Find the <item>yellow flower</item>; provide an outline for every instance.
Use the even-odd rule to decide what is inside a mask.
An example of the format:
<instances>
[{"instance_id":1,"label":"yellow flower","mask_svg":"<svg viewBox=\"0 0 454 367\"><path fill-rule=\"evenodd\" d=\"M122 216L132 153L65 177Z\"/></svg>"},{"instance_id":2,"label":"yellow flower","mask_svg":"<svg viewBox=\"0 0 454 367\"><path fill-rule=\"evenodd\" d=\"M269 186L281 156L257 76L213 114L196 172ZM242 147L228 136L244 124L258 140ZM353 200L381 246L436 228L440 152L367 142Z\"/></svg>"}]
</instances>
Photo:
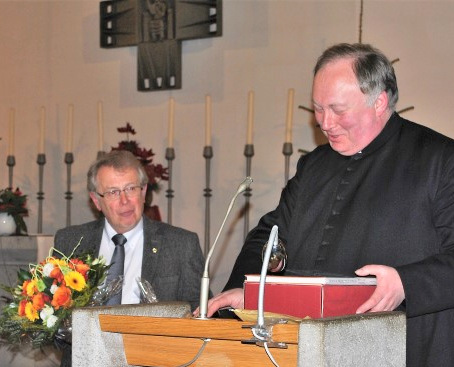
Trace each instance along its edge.
<instances>
[{"instance_id":1,"label":"yellow flower","mask_svg":"<svg viewBox=\"0 0 454 367\"><path fill-rule=\"evenodd\" d=\"M76 271L69 271L64 277L65 282L67 286L77 291L80 291L85 288L86 284L86 283L85 279L83 275Z\"/></svg>"},{"instance_id":2,"label":"yellow flower","mask_svg":"<svg viewBox=\"0 0 454 367\"><path fill-rule=\"evenodd\" d=\"M67 266L68 263L65 260L56 258L49 258L48 261L50 263L56 265L54 266L58 266L62 267Z\"/></svg>"},{"instance_id":3,"label":"yellow flower","mask_svg":"<svg viewBox=\"0 0 454 367\"><path fill-rule=\"evenodd\" d=\"M32 297L37 289L37 283L36 279L32 279L26 286L26 292L27 296Z\"/></svg>"},{"instance_id":4,"label":"yellow flower","mask_svg":"<svg viewBox=\"0 0 454 367\"><path fill-rule=\"evenodd\" d=\"M38 311L34 308L32 303L28 301L25 307L25 316L32 322L33 322L39 318Z\"/></svg>"}]
</instances>

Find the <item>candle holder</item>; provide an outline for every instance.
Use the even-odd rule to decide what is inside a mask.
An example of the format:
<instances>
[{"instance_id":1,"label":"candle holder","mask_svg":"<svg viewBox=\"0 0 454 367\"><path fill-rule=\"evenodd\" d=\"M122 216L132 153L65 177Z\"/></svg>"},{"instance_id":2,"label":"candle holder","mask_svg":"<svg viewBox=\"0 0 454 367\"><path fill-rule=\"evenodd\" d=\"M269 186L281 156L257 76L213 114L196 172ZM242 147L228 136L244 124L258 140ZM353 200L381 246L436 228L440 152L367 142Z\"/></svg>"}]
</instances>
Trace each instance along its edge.
<instances>
[{"instance_id":1,"label":"candle holder","mask_svg":"<svg viewBox=\"0 0 454 367\"><path fill-rule=\"evenodd\" d=\"M68 151L65 155L64 162L66 163L67 167L67 191L65 192L66 206L66 226L70 226L71 224L71 202L72 198L71 185L71 166L74 161L73 153L69 152Z\"/></svg>"},{"instance_id":2,"label":"candle holder","mask_svg":"<svg viewBox=\"0 0 454 367\"><path fill-rule=\"evenodd\" d=\"M6 164L7 162L9 177L9 185L8 187L12 189L13 187L13 169L15 165L15 156L13 155L9 155L8 154Z\"/></svg>"},{"instance_id":3,"label":"candle holder","mask_svg":"<svg viewBox=\"0 0 454 367\"><path fill-rule=\"evenodd\" d=\"M43 185L43 178L44 166L46 162L46 157L44 153L39 153L37 157L37 163L39 166L39 190L37 194L38 204L38 223L37 230L38 234L42 234L43 212L43 202L44 198Z\"/></svg>"},{"instance_id":4,"label":"candle holder","mask_svg":"<svg viewBox=\"0 0 454 367\"><path fill-rule=\"evenodd\" d=\"M284 142L282 151L285 157L285 168L284 187L287 183L289 178L289 173L290 157L293 153L293 146L291 142Z\"/></svg>"},{"instance_id":5,"label":"candle holder","mask_svg":"<svg viewBox=\"0 0 454 367\"><path fill-rule=\"evenodd\" d=\"M250 214L249 212L250 198L252 195L252 189L249 187L247 187L243 195L245 196L245 200L244 223L244 240L249 232L249 218ZM246 177L251 177L251 172L252 158L254 155L254 148L253 144L245 144L244 155L246 158Z\"/></svg>"},{"instance_id":6,"label":"candle holder","mask_svg":"<svg viewBox=\"0 0 454 367\"><path fill-rule=\"evenodd\" d=\"M213 155L213 150L211 145L204 147L203 152L203 157L205 158L206 174L206 186L204 190L205 204L205 232L204 253L205 257L208 253L210 248L210 205L211 193L212 191L210 187L211 162Z\"/></svg>"},{"instance_id":7,"label":"candle holder","mask_svg":"<svg viewBox=\"0 0 454 367\"><path fill-rule=\"evenodd\" d=\"M168 163L168 177L169 175L168 184L168 188L166 191L166 196L168 199L168 216L167 220L168 224L172 224L172 200L174 196L173 194L174 190L172 188L172 163L175 158L175 151L173 147L167 147L166 149L166 153L165 157Z\"/></svg>"},{"instance_id":8,"label":"candle holder","mask_svg":"<svg viewBox=\"0 0 454 367\"><path fill-rule=\"evenodd\" d=\"M106 156L106 152L104 151L98 151L97 154L97 159L101 159L105 154Z\"/></svg>"}]
</instances>

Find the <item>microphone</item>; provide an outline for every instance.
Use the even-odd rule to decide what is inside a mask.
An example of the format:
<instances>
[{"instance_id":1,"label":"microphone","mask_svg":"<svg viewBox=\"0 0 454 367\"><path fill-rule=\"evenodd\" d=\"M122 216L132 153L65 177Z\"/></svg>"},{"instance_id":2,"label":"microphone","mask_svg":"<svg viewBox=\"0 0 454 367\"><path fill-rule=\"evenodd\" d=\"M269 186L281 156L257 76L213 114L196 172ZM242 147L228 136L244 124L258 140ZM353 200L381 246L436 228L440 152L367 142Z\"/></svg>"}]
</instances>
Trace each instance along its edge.
<instances>
[{"instance_id":1,"label":"microphone","mask_svg":"<svg viewBox=\"0 0 454 367\"><path fill-rule=\"evenodd\" d=\"M257 331L257 336L253 329L254 336L260 339L263 335L263 332L266 332L265 328L264 313L264 294L266 277L271 254L273 247L278 246L278 226L274 225L270 233L269 239L267 243L264 255L260 277L259 287L258 302L258 306L257 327L261 332Z\"/></svg>"},{"instance_id":2,"label":"microphone","mask_svg":"<svg viewBox=\"0 0 454 367\"><path fill-rule=\"evenodd\" d=\"M279 239L273 243L271 249L271 253L269 259L268 266L268 270L274 272L282 272L286 268L288 255L287 255L284 243ZM262 261L265 262L265 253L269 244L268 240L263 247L262 252Z\"/></svg>"},{"instance_id":3,"label":"microphone","mask_svg":"<svg viewBox=\"0 0 454 367\"><path fill-rule=\"evenodd\" d=\"M231 201L223 221L212 246L206 258L204 270L203 275L201 281L200 300L199 305L199 319L207 319L208 300L209 292L209 263L215 247L222 231L226 221L233 207L233 205L238 195L246 190L250 186L254 179L248 176L239 186L236 192Z\"/></svg>"}]
</instances>

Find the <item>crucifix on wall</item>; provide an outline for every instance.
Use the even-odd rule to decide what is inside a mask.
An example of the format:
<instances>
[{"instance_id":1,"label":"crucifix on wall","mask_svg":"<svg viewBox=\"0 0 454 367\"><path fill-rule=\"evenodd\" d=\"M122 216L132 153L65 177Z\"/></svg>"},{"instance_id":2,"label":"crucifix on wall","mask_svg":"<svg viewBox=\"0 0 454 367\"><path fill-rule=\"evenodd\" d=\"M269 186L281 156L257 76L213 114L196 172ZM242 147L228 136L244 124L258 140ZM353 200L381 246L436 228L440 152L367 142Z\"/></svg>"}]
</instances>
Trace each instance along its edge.
<instances>
[{"instance_id":1,"label":"crucifix on wall","mask_svg":"<svg viewBox=\"0 0 454 367\"><path fill-rule=\"evenodd\" d=\"M137 85L138 91L150 91L176 89L181 89L182 85L181 76L182 61L181 46L183 40L222 36L222 0L109 0L100 2L100 43L102 48L112 48L130 46L138 46L138 64Z\"/></svg>"}]
</instances>

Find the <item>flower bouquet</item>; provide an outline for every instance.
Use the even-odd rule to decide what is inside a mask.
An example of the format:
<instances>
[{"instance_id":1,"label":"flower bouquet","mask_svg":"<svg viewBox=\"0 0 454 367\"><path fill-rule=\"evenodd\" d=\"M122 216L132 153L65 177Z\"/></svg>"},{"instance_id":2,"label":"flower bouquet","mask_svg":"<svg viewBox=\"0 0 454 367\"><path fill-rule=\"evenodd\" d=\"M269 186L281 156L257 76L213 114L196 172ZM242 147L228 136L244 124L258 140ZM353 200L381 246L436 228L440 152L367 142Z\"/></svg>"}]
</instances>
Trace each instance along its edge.
<instances>
[{"instance_id":1,"label":"flower bouquet","mask_svg":"<svg viewBox=\"0 0 454 367\"><path fill-rule=\"evenodd\" d=\"M54 249L61 257L50 256L37 265L30 264L29 270L18 270L19 281L16 287L1 287L12 295L11 302L4 307L0 316L0 338L10 344L18 344L30 341L33 347L38 348L48 344L52 344L69 322L69 328L72 308L100 304L106 301L106 287L98 289L105 279L108 267L103 258L94 258L88 254L76 258L72 256L75 252L68 257ZM104 296L99 297L100 291Z\"/></svg>"}]
</instances>

